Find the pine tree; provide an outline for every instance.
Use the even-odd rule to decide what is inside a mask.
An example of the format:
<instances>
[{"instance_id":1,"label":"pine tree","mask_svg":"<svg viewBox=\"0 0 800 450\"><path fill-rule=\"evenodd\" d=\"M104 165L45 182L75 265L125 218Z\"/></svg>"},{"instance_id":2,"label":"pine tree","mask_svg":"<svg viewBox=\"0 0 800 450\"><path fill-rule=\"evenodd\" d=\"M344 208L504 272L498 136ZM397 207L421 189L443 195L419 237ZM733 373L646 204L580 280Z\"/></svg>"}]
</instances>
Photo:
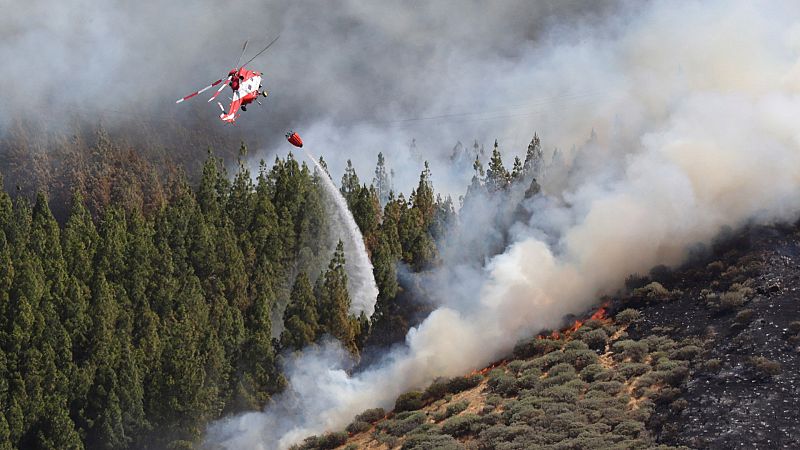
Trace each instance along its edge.
<instances>
[{"instance_id":1,"label":"pine tree","mask_svg":"<svg viewBox=\"0 0 800 450\"><path fill-rule=\"evenodd\" d=\"M210 152L203 166L201 179L197 191L197 201L205 217L212 223L217 223L221 215L222 201L218 187L220 180L219 162Z\"/></svg>"},{"instance_id":2,"label":"pine tree","mask_svg":"<svg viewBox=\"0 0 800 450\"><path fill-rule=\"evenodd\" d=\"M5 233L0 229L0 358L5 358L4 352L8 337L7 333L10 328L10 324L12 320L10 298L10 292L15 275L14 268L11 256L11 247L6 239Z\"/></svg>"},{"instance_id":3,"label":"pine tree","mask_svg":"<svg viewBox=\"0 0 800 450\"><path fill-rule=\"evenodd\" d=\"M205 366L207 359L207 353L203 351L204 336L212 332L208 320L208 309L203 298L199 280L193 275L190 268L189 273L181 274L178 278L180 289L175 300L174 312L164 324L162 335L164 339L164 348L160 362L161 370L160 376L156 379L147 401L149 415L154 423L166 424L162 426L160 443L162 447L171 439L186 439L191 440L198 436L205 421L217 415L221 410L219 398L215 394L220 386L207 382Z\"/></svg>"},{"instance_id":4,"label":"pine tree","mask_svg":"<svg viewBox=\"0 0 800 450\"><path fill-rule=\"evenodd\" d=\"M361 186L359 179L353 166L352 161L348 159L345 172L342 178L340 190L351 210L356 199Z\"/></svg>"},{"instance_id":5,"label":"pine tree","mask_svg":"<svg viewBox=\"0 0 800 450\"><path fill-rule=\"evenodd\" d=\"M373 183L377 192L378 199L381 207L385 206L388 201L390 191L392 190L388 173L387 175L385 160L382 152L379 152Z\"/></svg>"},{"instance_id":6,"label":"pine tree","mask_svg":"<svg viewBox=\"0 0 800 450\"><path fill-rule=\"evenodd\" d=\"M411 199L412 209L419 210L423 228L427 229L433 221L433 216L435 208L434 199L434 194L431 179L431 173L427 160L421 173L417 188L412 193Z\"/></svg>"},{"instance_id":7,"label":"pine tree","mask_svg":"<svg viewBox=\"0 0 800 450\"><path fill-rule=\"evenodd\" d=\"M323 186L320 177L325 175L320 174L315 171L303 198L298 219L298 245L300 249L297 259L297 270L309 273L318 273L328 262L319 256L327 251L330 240L330 228L327 221L327 213L325 207Z\"/></svg>"},{"instance_id":8,"label":"pine tree","mask_svg":"<svg viewBox=\"0 0 800 450\"><path fill-rule=\"evenodd\" d=\"M544 168L544 163L543 152L542 152L540 139L536 133L535 133L526 151L526 157L523 166L523 172L525 176L529 175L535 177L541 176Z\"/></svg>"},{"instance_id":9,"label":"pine tree","mask_svg":"<svg viewBox=\"0 0 800 450\"><path fill-rule=\"evenodd\" d=\"M372 257L373 267L373 272L378 289L378 297L376 303L376 308L372 318L373 322L386 320L390 317L391 305L395 298L399 288L395 264L396 259L386 234L381 232L378 243Z\"/></svg>"},{"instance_id":10,"label":"pine tree","mask_svg":"<svg viewBox=\"0 0 800 450\"><path fill-rule=\"evenodd\" d=\"M13 203L8 193L3 190L4 179L1 173L0 176L0 228L6 235L8 237L14 217L13 212Z\"/></svg>"},{"instance_id":11,"label":"pine tree","mask_svg":"<svg viewBox=\"0 0 800 450\"><path fill-rule=\"evenodd\" d=\"M320 166L321 166L325 173L328 177L331 177L328 167L327 162L322 158L324 157L320 156L318 161Z\"/></svg>"},{"instance_id":12,"label":"pine tree","mask_svg":"<svg viewBox=\"0 0 800 450\"><path fill-rule=\"evenodd\" d=\"M288 265L290 259L294 259L299 251L297 225L300 218L302 203L306 188L309 186L310 174L306 166L301 167L290 153L284 163L277 159L269 176L273 183L273 196L272 201L278 214L279 233L284 244L284 264Z\"/></svg>"},{"instance_id":13,"label":"pine tree","mask_svg":"<svg viewBox=\"0 0 800 450\"><path fill-rule=\"evenodd\" d=\"M355 331L349 316L350 300L347 288L347 276L344 268L345 260L342 240L338 244L327 270L322 277L323 281L318 299L318 312L319 322L323 331L338 339L348 349L355 352Z\"/></svg>"},{"instance_id":14,"label":"pine tree","mask_svg":"<svg viewBox=\"0 0 800 450\"><path fill-rule=\"evenodd\" d=\"M246 338L243 344L242 358L241 358L245 380L244 385L244 397L248 398L249 408L261 408L280 385L276 383L277 372L271 334L271 321L270 314L275 302L270 286L265 284L248 312Z\"/></svg>"},{"instance_id":15,"label":"pine tree","mask_svg":"<svg viewBox=\"0 0 800 450\"><path fill-rule=\"evenodd\" d=\"M351 323L354 330L355 338L354 344L357 350L360 352L366 347L372 331L371 322L363 310L356 319L351 316Z\"/></svg>"},{"instance_id":16,"label":"pine tree","mask_svg":"<svg viewBox=\"0 0 800 450\"><path fill-rule=\"evenodd\" d=\"M253 215L254 203L253 205L254 197L253 195L254 189L250 173L240 159L239 164L239 169L231 186L230 193L227 198L226 207L226 216L233 222L235 233L239 236L241 241L247 241L249 237L246 234L249 228Z\"/></svg>"},{"instance_id":17,"label":"pine tree","mask_svg":"<svg viewBox=\"0 0 800 450\"><path fill-rule=\"evenodd\" d=\"M281 335L281 347L296 350L302 349L316 340L319 326L316 308L316 301L310 281L305 273L301 272L296 278L291 295L291 299L284 313L283 320L285 328Z\"/></svg>"},{"instance_id":18,"label":"pine tree","mask_svg":"<svg viewBox=\"0 0 800 450\"><path fill-rule=\"evenodd\" d=\"M402 244L400 239L399 230L399 225L401 218L406 211L407 207L402 193L396 200L391 193L389 201L384 208L383 217L383 221L381 224L381 233L388 244L392 256L396 259L402 258L403 252Z\"/></svg>"},{"instance_id":19,"label":"pine tree","mask_svg":"<svg viewBox=\"0 0 800 450\"><path fill-rule=\"evenodd\" d=\"M380 210L377 197L373 191L364 184L357 194L351 207L354 219L366 241L369 244L374 241L374 233L377 231L380 219Z\"/></svg>"},{"instance_id":20,"label":"pine tree","mask_svg":"<svg viewBox=\"0 0 800 450\"><path fill-rule=\"evenodd\" d=\"M442 199L441 195L437 195L435 206L434 220L429 228L430 229L430 233L434 240L438 242L443 240L448 229L455 223L457 215L455 211L452 199L449 195L446 198Z\"/></svg>"},{"instance_id":21,"label":"pine tree","mask_svg":"<svg viewBox=\"0 0 800 450\"><path fill-rule=\"evenodd\" d=\"M56 338L46 330L48 322L53 323L53 304L47 300L49 292L42 261L38 254L31 249L29 237L32 229L32 212L26 199L20 199L15 203L13 224L10 230L14 269L14 276L9 293L8 326L2 345L8 360L10 370L9 381L8 409L6 414L13 443L22 447L30 446L31 433L35 433L33 427L41 417L45 406L45 396L49 382L48 375L57 373L47 370L55 361L47 360L42 351L49 350L48 355L53 355L52 348L46 338Z\"/></svg>"},{"instance_id":22,"label":"pine tree","mask_svg":"<svg viewBox=\"0 0 800 450\"><path fill-rule=\"evenodd\" d=\"M488 169L486 173L486 185L490 192L494 192L505 189L508 185L510 176L508 172L503 165L501 154L499 150L497 140L495 140L494 146Z\"/></svg>"},{"instance_id":23,"label":"pine tree","mask_svg":"<svg viewBox=\"0 0 800 450\"><path fill-rule=\"evenodd\" d=\"M15 448L12 444L11 434L9 425L4 413L0 413L0 450L12 450ZM4 373L0 375L5 375Z\"/></svg>"},{"instance_id":24,"label":"pine tree","mask_svg":"<svg viewBox=\"0 0 800 450\"><path fill-rule=\"evenodd\" d=\"M479 158L478 159L477 155L473 163L473 168L474 172L473 176L473 180L480 180L484 177L485 173L484 174L483 166Z\"/></svg>"},{"instance_id":25,"label":"pine tree","mask_svg":"<svg viewBox=\"0 0 800 450\"><path fill-rule=\"evenodd\" d=\"M64 297L66 278L65 265L61 250L60 229L50 211L46 197L40 191L37 198L32 214L30 233L29 249L39 261L41 265L46 286L43 294L45 301L52 302L53 306L60 307Z\"/></svg>"},{"instance_id":26,"label":"pine tree","mask_svg":"<svg viewBox=\"0 0 800 450\"><path fill-rule=\"evenodd\" d=\"M99 231L101 243L96 254L97 264L97 271L103 272L106 278L116 286L121 284L124 281L127 268L126 249L128 244L127 239L127 223L125 212L118 208L112 207L107 209L100 224Z\"/></svg>"},{"instance_id":27,"label":"pine tree","mask_svg":"<svg viewBox=\"0 0 800 450\"><path fill-rule=\"evenodd\" d=\"M85 448L80 436L76 429L75 424L69 415L66 402L62 400L51 396L45 404L45 408L42 420L38 427L36 438L36 448L57 450L64 449L76 450ZM2 430L0 430L0 439L2 439Z\"/></svg>"},{"instance_id":28,"label":"pine tree","mask_svg":"<svg viewBox=\"0 0 800 450\"><path fill-rule=\"evenodd\" d=\"M511 178L512 180L516 180L522 177L522 176L524 172L522 163L519 157L515 157L511 174Z\"/></svg>"},{"instance_id":29,"label":"pine tree","mask_svg":"<svg viewBox=\"0 0 800 450\"><path fill-rule=\"evenodd\" d=\"M99 241L99 237L90 213L85 207L82 195L77 192L73 195L71 211L62 235L62 244L67 274L66 298L62 315L65 327L70 336L72 343L73 355L77 363L86 360L88 345L87 337L92 321L89 310L89 304L91 296L90 284L94 275L93 261Z\"/></svg>"}]
</instances>

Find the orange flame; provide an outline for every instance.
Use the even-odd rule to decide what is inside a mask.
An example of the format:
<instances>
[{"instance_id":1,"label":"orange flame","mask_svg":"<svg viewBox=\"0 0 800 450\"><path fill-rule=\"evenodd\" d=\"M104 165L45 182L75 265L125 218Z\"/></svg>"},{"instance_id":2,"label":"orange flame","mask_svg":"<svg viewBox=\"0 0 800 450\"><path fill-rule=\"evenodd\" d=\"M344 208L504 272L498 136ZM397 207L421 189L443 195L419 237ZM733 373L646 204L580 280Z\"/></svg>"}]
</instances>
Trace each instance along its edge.
<instances>
[{"instance_id":1,"label":"orange flame","mask_svg":"<svg viewBox=\"0 0 800 450\"><path fill-rule=\"evenodd\" d=\"M576 320L569 326L560 330L553 330L550 334L537 336L537 339L550 339L557 340L563 337L567 338L583 326L587 320L591 320L600 321L604 323L609 323L612 321L608 316L608 312L609 302L604 302L588 319ZM507 360L500 360L482 369L474 369L467 375L469 376L478 374L485 375L493 369L503 366L507 364Z\"/></svg>"},{"instance_id":2,"label":"orange flame","mask_svg":"<svg viewBox=\"0 0 800 450\"><path fill-rule=\"evenodd\" d=\"M508 362L505 360L497 361L486 367L481 369L475 369L470 372L467 376L477 375L475 374L485 375L492 370L498 367L504 366Z\"/></svg>"},{"instance_id":3,"label":"orange flame","mask_svg":"<svg viewBox=\"0 0 800 450\"><path fill-rule=\"evenodd\" d=\"M571 325L560 330L554 330L548 335L540 335L536 337L539 339L552 339L556 340L562 337L568 337L582 327L587 320L593 320L605 322L609 322L610 320L607 315L608 303L604 303L587 319L579 319L574 321Z\"/></svg>"}]
</instances>

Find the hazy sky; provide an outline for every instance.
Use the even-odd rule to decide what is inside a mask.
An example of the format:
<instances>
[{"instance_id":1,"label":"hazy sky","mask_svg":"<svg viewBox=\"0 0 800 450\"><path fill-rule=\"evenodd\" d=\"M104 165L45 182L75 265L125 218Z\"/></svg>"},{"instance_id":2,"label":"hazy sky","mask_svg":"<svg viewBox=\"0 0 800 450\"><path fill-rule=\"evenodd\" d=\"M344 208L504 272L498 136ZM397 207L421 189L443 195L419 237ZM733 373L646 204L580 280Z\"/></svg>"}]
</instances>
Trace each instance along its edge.
<instances>
[{"instance_id":1,"label":"hazy sky","mask_svg":"<svg viewBox=\"0 0 800 450\"><path fill-rule=\"evenodd\" d=\"M283 134L290 127L299 132L312 150L325 157L337 179L347 159L352 158L363 180L370 182L377 152L382 150L398 173L398 187L407 191L420 172L422 158L437 161L448 155L458 140L470 145L475 138L488 147L498 138L511 164L510 150L521 153L535 130L543 131L551 121L559 121L559 104L584 104L603 92L593 90L553 91L538 86L531 72L548 43L540 41L556 28L559 44L581 41L586 26L624 11L611 1L384 1L198 1L189 3L147 0L138 1L34 0L23 3L0 0L0 79L0 127L19 114L35 114L57 123L73 113L120 122L132 119L162 120L195 112L209 119L198 126L222 127L216 105L205 103L211 92L177 106L173 101L223 76L235 62L243 40L249 40L248 55L252 55L276 35L281 36L276 45L250 65L261 71L270 94L263 107L252 107L237 123L245 137L264 144L255 158L287 152ZM434 181L451 192L464 189L463 170L453 179L443 160L433 165ZM564 139L545 135L545 144L568 146L581 141ZM407 154L412 138L417 140L417 155Z\"/></svg>"}]
</instances>

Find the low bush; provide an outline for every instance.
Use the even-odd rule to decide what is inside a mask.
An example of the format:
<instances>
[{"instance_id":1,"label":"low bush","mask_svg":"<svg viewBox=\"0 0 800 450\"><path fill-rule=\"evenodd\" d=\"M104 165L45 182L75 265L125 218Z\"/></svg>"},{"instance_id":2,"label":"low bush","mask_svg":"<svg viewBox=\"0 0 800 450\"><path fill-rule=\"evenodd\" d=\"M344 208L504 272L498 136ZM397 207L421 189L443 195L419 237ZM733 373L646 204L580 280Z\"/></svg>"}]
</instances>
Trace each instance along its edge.
<instances>
[{"instance_id":1,"label":"low bush","mask_svg":"<svg viewBox=\"0 0 800 450\"><path fill-rule=\"evenodd\" d=\"M669 364L660 362L656 367L656 371L652 372L659 380L672 386L676 387L680 385L685 381L689 374L689 370L686 364L672 364L677 362L675 361L669 361Z\"/></svg>"},{"instance_id":2,"label":"low bush","mask_svg":"<svg viewBox=\"0 0 800 450\"><path fill-rule=\"evenodd\" d=\"M591 382L596 380L603 374L607 371L602 365L598 364L591 364L582 369L579 376L585 381Z\"/></svg>"},{"instance_id":3,"label":"low bush","mask_svg":"<svg viewBox=\"0 0 800 450\"><path fill-rule=\"evenodd\" d=\"M540 379L539 384L542 388L547 388L551 387L565 384L577 378L573 368L573 370L569 372L563 372L552 376L548 375L547 377Z\"/></svg>"},{"instance_id":4,"label":"low bush","mask_svg":"<svg viewBox=\"0 0 800 450\"><path fill-rule=\"evenodd\" d=\"M372 424L368 422L362 421L353 421L346 427L346 431L353 434L361 433L367 431L372 428Z\"/></svg>"},{"instance_id":5,"label":"low bush","mask_svg":"<svg viewBox=\"0 0 800 450\"><path fill-rule=\"evenodd\" d=\"M596 363L598 360L598 356L596 352L587 348L584 349L568 350L564 352L564 360L565 362L574 366L577 371L580 371L587 366Z\"/></svg>"},{"instance_id":6,"label":"low bush","mask_svg":"<svg viewBox=\"0 0 800 450\"><path fill-rule=\"evenodd\" d=\"M749 309L744 309L739 311L734 319L737 324L744 325L750 323L754 314L753 310Z\"/></svg>"},{"instance_id":7,"label":"low bush","mask_svg":"<svg viewBox=\"0 0 800 450\"><path fill-rule=\"evenodd\" d=\"M429 432L430 433L415 433L408 436L400 449L405 450L426 450L430 449L445 450L459 450L464 448L462 444L455 440L452 436Z\"/></svg>"},{"instance_id":8,"label":"low bush","mask_svg":"<svg viewBox=\"0 0 800 450\"><path fill-rule=\"evenodd\" d=\"M768 358L759 356L751 358L750 363L761 375L770 377L772 376L779 375L782 371L782 367L779 362L768 359Z\"/></svg>"},{"instance_id":9,"label":"low bush","mask_svg":"<svg viewBox=\"0 0 800 450\"><path fill-rule=\"evenodd\" d=\"M550 377L554 377L559 375L568 374L571 378L575 378L576 372L573 366L567 363L560 363L548 369L547 376Z\"/></svg>"},{"instance_id":10,"label":"low bush","mask_svg":"<svg viewBox=\"0 0 800 450\"><path fill-rule=\"evenodd\" d=\"M629 363L620 363L617 368L617 370L623 377L628 378L639 376L643 375L651 370L651 368L648 364L628 362Z\"/></svg>"},{"instance_id":11,"label":"low bush","mask_svg":"<svg viewBox=\"0 0 800 450\"><path fill-rule=\"evenodd\" d=\"M503 399L501 396L497 395L488 395L485 400L485 403L489 405L497 406L503 403Z\"/></svg>"},{"instance_id":12,"label":"low bush","mask_svg":"<svg viewBox=\"0 0 800 450\"><path fill-rule=\"evenodd\" d=\"M418 391L412 391L400 395L396 400L394 410L395 412L412 411L417 410L423 407L425 403L423 393Z\"/></svg>"},{"instance_id":13,"label":"low bush","mask_svg":"<svg viewBox=\"0 0 800 450\"><path fill-rule=\"evenodd\" d=\"M324 434L318 441L318 445L320 449L333 449L342 445L346 442L349 436L347 432L342 431L329 433Z\"/></svg>"},{"instance_id":14,"label":"low bush","mask_svg":"<svg viewBox=\"0 0 800 450\"><path fill-rule=\"evenodd\" d=\"M585 343L580 340L571 340L564 344L562 350L564 352L572 350L585 350L589 348Z\"/></svg>"},{"instance_id":15,"label":"low bush","mask_svg":"<svg viewBox=\"0 0 800 450\"><path fill-rule=\"evenodd\" d=\"M410 432L423 424L426 419L426 415L421 412L406 412L408 413L399 414L392 419L388 419L377 424L377 427L382 431L393 436L402 436Z\"/></svg>"},{"instance_id":16,"label":"low bush","mask_svg":"<svg viewBox=\"0 0 800 450\"><path fill-rule=\"evenodd\" d=\"M743 305L745 300L745 296L742 292L736 291L729 291L724 293L720 296L720 300L719 305L720 311L729 311L735 308L739 307Z\"/></svg>"},{"instance_id":17,"label":"low bush","mask_svg":"<svg viewBox=\"0 0 800 450\"><path fill-rule=\"evenodd\" d=\"M639 341L627 340L622 340L614 343L612 347L615 353L619 354L623 359L629 359L634 362L642 362L646 356L649 350L647 343Z\"/></svg>"},{"instance_id":18,"label":"low bush","mask_svg":"<svg viewBox=\"0 0 800 450\"><path fill-rule=\"evenodd\" d=\"M674 412L674 413L678 413L685 409L688 405L688 403L685 399L679 398L671 403L670 406L670 410Z\"/></svg>"},{"instance_id":19,"label":"low bush","mask_svg":"<svg viewBox=\"0 0 800 450\"><path fill-rule=\"evenodd\" d=\"M347 432L342 431L338 432L327 433L321 436L313 436L307 437L301 444L290 447L294 450L326 450L333 449L342 445L346 442L349 436Z\"/></svg>"},{"instance_id":20,"label":"low bush","mask_svg":"<svg viewBox=\"0 0 800 450\"><path fill-rule=\"evenodd\" d=\"M466 410L469 405L470 404L466 401L453 402L455 403L448 404L444 411L434 414L433 418L437 421L443 420L460 413L465 410Z\"/></svg>"},{"instance_id":21,"label":"low bush","mask_svg":"<svg viewBox=\"0 0 800 450\"><path fill-rule=\"evenodd\" d=\"M607 393L611 395L615 395L621 392L623 388L623 384L618 381L603 381L601 382L594 382L590 384L589 389L592 390L599 390Z\"/></svg>"},{"instance_id":22,"label":"low bush","mask_svg":"<svg viewBox=\"0 0 800 450\"><path fill-rule=\"evenodd\" d=\"M677 347L677 343L673 340L666 336L656 335L652 335L638 342L645 345L646 345L650 353L657 352L670 352Z\"/></svg>"},{"instance_id":23,"label":"low bush","mask_svg":"<svg viewBox=\"0 0 800 450\"><path fill-rule=\"evenodd\" d=\"M384 418L387 414L383 408L371 408L373 409L368 409L363 412L359 414L355 417L354 421L361 421L370 423L374 423L379 420Z\"/></svg>"},{"instance_id":24,"label":"low bush","mask_svg":"<svg viewBox=\"0 0 800 450\"><path fill-rule=\"evenodd\" d=\"M490 391L497 394L502 395L506 397L516 395L518 391L517 380L513 375L507 373L502 369L495 369L490 372L487 384Z\"/></svg>"},{"instance_id":25,"label":"low bush","mask_svg":"<svg viewBox=\"0 0 800 450\"><path fill-rule=\"evenodd\" d=\"M635 438L640 436L645 430L644 424L640 422L636 421L627 420L620 423L614 427L614 433Z\"/></svg>"},{"instance_id":26,"label":"low bush","mask_svg":"<svg viewBox=\"0 0 800 450\"><path fill-rule=\"evenodd\" d=\"M535 390L539 388L541 384L540 381L540 374L533 373L531 374L526 374L521 376L516 379L516 386L517 390L521 391L526 390Z\"/></svg>"},{"instance_id":27,"label":"low bush","mask_svg":"<svg viewBox=\"0 0 800 450\"><path fill-rule=\"evenodd\" d=\"M656 281L654 281L642 287L634 289L632 294L637 297L652 298L659 298L668 296L670 292L660 283Z\"/></svg>"},{"instance_id":28,"label":"low bush","mask_svg":"<svg viewBox=\"0 0 800 450\"><path fill-rule=\"evenodd\" d=\"M519 343L514 347L513 352L514 357L518 359L525 359L530 357L543 355L558 349L563 345L560 341L551 339L541 339L537 337Z\"/></svg>"},{"instance_id":29,"label":"low bush","mask_svg":"<svg viewBox=\"0 0 800 450\"><path fill-rule=\"evenodd\" d=\"M722 363L720 359L713 358L708 360L703 363L703 369L708 372L712 372L713 373L718 371L721 367Z\"/></svg>"},{"instance_id":30,"label":"low bush","mask_svg":"<svg viewBox=\"0 0 800 450\"><path fill-rule=\"evenodd\" d=\"M435 401L440 399L444 397L448 392L448 384L449 380L445 378L437 378L427 387L423 393L424 398L429 401Z\"/></svg>"},{"instance_id":31,"label":"low bush","mask_svg":"<svg viewBox=\"0 0 800 450\"><path fill-rule=\"evenodd\" d=\"M535 365L542 370L547 370L551 367L563 362L566 362L566 358L564 352L560 351L554 351L536 359L530 362Z\"/></svg>"},{"instance_id":32,"label":"low bush","mask_svg":"<svg viewBox=\"0 0 800 450\"><path fill-rule=\"evenodd\" d=\"M561 402L572 403L576 402L579 394L577 390L564 386L553 386L543 390L541 395L555 401Z\"/></svg>"},{"instance_id":33,"label":"low bush","mask_svg":"<svg viewBox=\"0 0 800 450\"><path fill-rule=\"evenodd\" d=\"M514 360L506 365L506 368L512 372L517 373L519 373L524 370L525 364L526 366L527 361L523 360Z\"/></svg>"},{"instance_id":34,"label":"low bush","mask_svg":"<svg viewBox=\"0 0 800 450\"><path fill-rule=\"evenodd\" d=\"M372 436L380 443L383 444L389 448L395 448L399 439L396 437L382 432L380 433L376 433Z\"/></svg>"},{"instance_id":35,"label":"low bush","mask_svg":"<svg viewBox=\"0 0 800 450\"><path fill-rule=\"evenodd\" d=\"M581 339L587 346L593 350L604 350L608 337L607 333L602 329L595 329L584 334Z\"/></svg>"},{"instance_id":36,"label":"low bush","mask_svg":"<svg viewBox=\"0 0 800 450\"><path fill-rule=\"evenodd\" d=\"M501 445L510 449L515 448L523 449L523 446L516 445L527 436L531 436L537 432L527 424L513 425L508 426L499 424L490 427L484 430L480 433L477 445L479 450L492 450L500 448Z\"/></svg>"},{"instance_id":37,"label":"low bush","mask_svg":"<svg viewBox=\"0 0 800 450\"><path fill-rule=\"evenodd\" d=\"M696 345L686 345L675 350L670 354L670 358L680 360L691 361L704 350Z\"/></svg>"},{"instance_id":38,"label":"low bush","mask_svg":"<svg viewBox=\"0 0 800 450\"><path fill-rule=\"evenodd\" d=\"M480 417L474 414L464 414L459 416L451 417L442 423L442 431L447 434L456 437L468 434L468 433L478 431L472 427L480 422Z\"/></svg>"},{"instance_id":39,"label":"low bush","mask_svg":"<svg viewBox=\"0 0 800 450\"><path fill-rule=\"evenodd\" d=\"M457 377L452 378L447 384L447 389L448 393L455 394L466 390L471 389L479 385L483 380L483 376L480 374L474 374L470 375Z\"/></svg>"},{"instance_id":40,"label":"low bush","mask_svg":"<svg viewBox=\"0 0 800 450\"><path fill-rule=\"evenodd\" d=\"M674 387L670 387L662 387L658 389L651 389L646 391L646 397L656 403L663 404L667 404L671 403L679 397L681 393L680 389Z\"/></svg>"},{"instance_id":41,"label":"low bush","mask_svg":"<svg viewBox=\"0 0 800 450\"><path fill-rule=\"evenodd\" d=\"M616 322L623 325L630 325L640 320L641 314L638 310L628 308L618 313L615 317Z\"/></svg>"}]
</instances>

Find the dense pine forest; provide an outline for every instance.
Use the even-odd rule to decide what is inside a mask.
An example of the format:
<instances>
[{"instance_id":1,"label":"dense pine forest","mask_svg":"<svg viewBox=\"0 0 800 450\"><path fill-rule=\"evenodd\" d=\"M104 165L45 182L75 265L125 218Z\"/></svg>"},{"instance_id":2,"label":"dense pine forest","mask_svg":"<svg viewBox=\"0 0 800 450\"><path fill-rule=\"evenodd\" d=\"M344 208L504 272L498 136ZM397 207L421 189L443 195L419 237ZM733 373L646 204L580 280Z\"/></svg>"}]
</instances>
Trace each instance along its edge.
<instances>
[{"instance_id":1,"label":"dense pine forest","mask_svg":"<svg viewBox=\"0 0 800 450\"><path fill-rule=\"evenodd\" d=\"M0 193L0 394L0 441L3 448L188 448L197 444L207 422L234 412L261 408L286 385L281 368L282 357L328 337L336 338L357 357L367 347L387 346L399 341L427 307L414 296L414 275L438 265L450 230L457 230L456 204L433 191L431 169L425 163L417 186L407 198L392 191L385 160L379 153L373 182L364 184L349 164L341 180L341 190L364 236L380 292L373 318L351 314L346 271L347 257L327 218L328 204L318 174L289 154L252 174L240 160L236 174L227 173L225 160L210 153L196 176L176 169L164 175L154 165L132 170L120 161L133 153L100 129L78 166L51 165L46 173L71 174L64 185L44 181L33 199L21 190ZM525 167L517 160L511 173L504 168L497 145L485 173L476 154L474 181L462 203L467 204L481 192L503 191L542 158L538 137L531 143ZM248 149L242 144L238 155L243 159ZM66 203L62 201L66 189L72 191Z\"/></svg>"}]
</instances>

